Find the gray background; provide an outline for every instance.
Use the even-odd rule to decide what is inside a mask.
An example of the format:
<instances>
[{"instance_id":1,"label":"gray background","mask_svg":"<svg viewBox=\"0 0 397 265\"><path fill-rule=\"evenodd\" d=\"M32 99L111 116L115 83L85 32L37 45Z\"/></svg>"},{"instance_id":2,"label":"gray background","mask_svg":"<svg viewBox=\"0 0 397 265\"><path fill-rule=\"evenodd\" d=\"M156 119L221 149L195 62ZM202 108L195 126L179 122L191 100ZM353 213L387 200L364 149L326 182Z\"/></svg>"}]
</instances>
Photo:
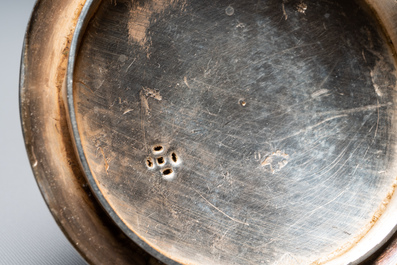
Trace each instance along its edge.
<instances>
[{"instance_id":1,"label":"gray background","mask_svg":"<svg viewBox=\"0 0 397 265\"><path fill-rule=\"evenodd\" d=\"M0 11L0 50L1 54L0 73L1 94L0 99L0 122L1 126L0 137L0 264L38 264L42 265L49 264L86 264L67 240L53 219L40 193L31 170L27 157L22 136L19 113L18 90L20 58L25 30L36 0L0 0L1 4Z\"/></svg>"}]
</instances>

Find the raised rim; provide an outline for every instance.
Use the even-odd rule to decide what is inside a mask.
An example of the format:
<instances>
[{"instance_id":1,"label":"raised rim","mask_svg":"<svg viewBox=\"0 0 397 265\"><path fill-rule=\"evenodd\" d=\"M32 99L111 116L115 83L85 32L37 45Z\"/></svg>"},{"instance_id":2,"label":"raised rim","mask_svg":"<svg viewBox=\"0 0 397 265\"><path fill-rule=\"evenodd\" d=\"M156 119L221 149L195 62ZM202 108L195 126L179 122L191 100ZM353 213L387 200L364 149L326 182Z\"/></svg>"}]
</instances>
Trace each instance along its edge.
<instances>
[{"instance_id":1,"label":"raised rim","mask_svg":"<svg viewBox=\"0 0 397 265\"><path fill-rule=\"evenodd\" d=\"M135 243L125 236L117 225L111 220L92 194L85 179L78 162L67 125L65 105L61 94L66 72L67 55L77 19L81 12L86 0L38 0L33 10L25 35L22 52L19 89L20 116L25 145L32 170L41 193L54 219L69 241L89 264L116 264L125 265L129 264L146 265L154 259Z\"/></svg>"}]
</instances>

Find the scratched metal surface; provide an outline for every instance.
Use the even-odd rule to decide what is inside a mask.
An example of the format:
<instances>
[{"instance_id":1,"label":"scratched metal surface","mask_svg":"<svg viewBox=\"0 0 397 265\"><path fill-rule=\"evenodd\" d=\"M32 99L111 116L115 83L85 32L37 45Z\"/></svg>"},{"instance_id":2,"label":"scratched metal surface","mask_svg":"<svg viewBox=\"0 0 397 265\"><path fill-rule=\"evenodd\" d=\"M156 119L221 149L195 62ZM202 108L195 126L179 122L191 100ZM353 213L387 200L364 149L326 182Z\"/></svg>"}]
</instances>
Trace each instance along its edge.
<instances>
[{"instance_id":1,"label":"scratched metal surface","mask_svg":"<svg viewBox=\"0 0 397 265\"><path fill-rule=\"evenodd\" d=\"M364 235L395 181L395 105L396 71L387 42L373 19L354 2L334 1L168 1L131 1L120 0L102 2L85 33L77 60L74 82L74 92L76 119L85 154L94 180L91 184L98 187L97 196L102 196L122 224L152 248L177 262L192 264L300 264L322 263L334 254L340 255Z\"/></svg>"}]
</instances>

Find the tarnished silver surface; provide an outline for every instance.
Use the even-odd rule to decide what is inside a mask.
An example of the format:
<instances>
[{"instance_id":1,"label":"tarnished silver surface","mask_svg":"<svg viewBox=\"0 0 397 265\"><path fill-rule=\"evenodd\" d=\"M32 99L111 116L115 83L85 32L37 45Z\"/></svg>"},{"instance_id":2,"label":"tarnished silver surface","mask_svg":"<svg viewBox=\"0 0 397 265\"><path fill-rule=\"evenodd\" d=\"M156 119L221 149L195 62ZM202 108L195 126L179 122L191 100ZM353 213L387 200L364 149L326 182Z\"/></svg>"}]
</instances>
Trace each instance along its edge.
<instances>
[{"instance_id":1,"label":"tarnished silver surface","mask_svg":"<svg viewBox=\"0 0 397 265\"><path fill-rule=\"evenodd\" d=\"M395 231L397 213L394 190L396 184L395 105L396 78L395 53L396 26L393 18L397 12L395 2L313 1L129 1L87 1L79 18L68 55L68 71L64 90L73 144L89 188L116 225L128 238L165 263L176 264L356 264L366 259Z\"/></svg>"},{"instance_id":2,"label":"tarnished silver surface","mask_svg":"<svg viewBox=\"0 0 397 265\"><path fill-rule=\"evenodd\" d=\"M394 187L395 177L394 132L394 92L396 88L395 66L387 42L375 22L355 3L309 2L231 2L179 1L139 2L119 1L114 4L104 2L87 29L80 52L75 54L77 63L73 78L74 86L69 86L71 114L76 116L74 131L81 139L78 145L89 180L100 200L122 229L133 239L140 239L164 255L181 263L229 264L259 264L324 263L347 252L363 238L383 212L381 206Z\"/></svg>"}]
</instances>

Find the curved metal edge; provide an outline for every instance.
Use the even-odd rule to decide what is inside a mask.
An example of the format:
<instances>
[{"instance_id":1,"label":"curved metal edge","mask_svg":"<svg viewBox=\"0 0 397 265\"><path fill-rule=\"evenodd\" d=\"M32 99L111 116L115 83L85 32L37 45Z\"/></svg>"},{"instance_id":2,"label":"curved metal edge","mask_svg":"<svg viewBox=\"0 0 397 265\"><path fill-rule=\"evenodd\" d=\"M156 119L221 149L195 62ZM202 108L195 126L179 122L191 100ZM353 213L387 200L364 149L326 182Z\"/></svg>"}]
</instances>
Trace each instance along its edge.
<instances>
[{"instance_id":1,"label":"curved metal edge","mask_svg":"<svg viewBox=\"0 0 397 265\"><path fill-rule=\"evenodd\" d=\"M25 87L25 63L27 59L26 56L27 46L29 35L30 30L31 30L33 14L37 11L39 3L40 0L37 0L33 9L30 15L29 21L26 29L22 48L20 61L19 78L19 84L18 101L21 103L22 101L23 88ZM19 110L20 124L23 129L24 125L24 122L22 114L23 112L22 105L23 104L19 104ZM22 130L23 138L26 144L27 137L25 131L26 130ZM32 162L31 157L27 148L27 147L25 143L25 149L28 155L30 162ZM32 172L33 168L31 163L30 163L31 167Z\"/></svg>"},{"instance_id":2,"label":"curved metal edge","mask_svg":"<svg viewBox=\"0 0 397 265\"><path fill-rule=\"evenodd\" d=\"M374 261L383 251L388 245L391 238L397 234L397 224L384 221L386 215L390 215L393 210L397 210L397 203L396 180L385 199L379 207L380 210L387 205L386 209L380 212L380 215L376 216L377 220L373 226L362 239L356 244L362 246L358 247L366 252L359 257L354 258L348 265L354 265L358 264L363 265L375 264ZM397 1L393 0L357 0L364 10L375 18L380 29L385 36L388 45L391 50L392 55L394 59L395 65L397 68ZM339 264L340 258L337 257L329 263L330 265ZM370 249L363 246L366 242L370 242L375 245ZM394 129L396 129L397 125L394 123ZM397 248L395 253L397 256ZM393 121L396 123L397 119Z\"/></svg>"},{"instance_id":3,"label":"curved metal edge","mask_svg":"<svg viewBox=\"0 0 397 265\"><path fill-rule=\"evenodd\" d=\"M38 175L33 165L35 160L34 156L31 151L28 147L29 143L29 138L26 133L26 128L25 121L23 117L23 96L25 87L26 73L27 55L29 39L31 35L31 30L34 23L33 18L40 8L40 4L42 3L42 0L36 0L34 7L30 15L28 24L26 28L24 37L23 42L21 56L20 61L18 93L19 111L20 124L22 129L22 134L24 141L25 150L29 160L32 173L36 176ZM64 228L60 220L53 215L52 215L57 225L69 242L85 261L88 262L90 261L83 251L75 245L72 239ZM42 188L40 186L38 181L36 181L36 184L39 189L41 195L49 212L52 213L51 207Z\"/></svg>"},{"instance_id":4,"label":"curved metal edge","mask_svg":"<svg viewBox=\"0 0 397 265\"><path fill-rule=\"evenodd\" d=\"M369 10L379 22L379 24L382 30L389 42L388 44L392 51L391 51L394 58L395 65L397 68L397 1L389 0L364 0L365 4L370 10ZM394 227L389 227L386 235L383 239L377 243L375 247L370 250L366 253L360 258L350 264L362 264L366 263L383 248L390 242L388 242L397 232L397 225L394 225ZM394 189L390 204L397 201L397 193Z\"/></svg>"},{"instance_id":5,"label":"curved metal edge","mask_svg":"<svg viewBox=\"0 0 397 265\"><path fill-rule=\"evenodd\" d=\"M61 25L59 18L68 19L80 14L81 10L79 0L74 1L50 0L37 0L30 17L23 43L19 81L19 106L21 127L27 154L37 184L41 194L49 210L58 226L72 245L89 264L146 264L151 261L149 255L124 235L108 216L97 201L93 198L84 178L76 158L67 126L66 113L58 85L57 80L49 82L48 78L55 77L64 82L66 69L60 68L61 60L67 57L64 50L55 61L51 61L56 54L51 54L47 49L55 48L60 50L67 48L69 39L67 36L70 24ZM58 153L51 153L54 149L47 141L53 139L60 141L58 146L67 147ZM51 27L66 26L64 31L57 35L50 35L60 31L53 31ZM45 109L47 100L52 104L56 103L57 109ZM74 13L70 12L60 16L66 7L73 9ZM61 41L59 35L65 38L63 44L54 45L54 41ZM38 69L45 63L49 68L39 73ZM45 131L43 127L49 124L53 126L50 131ZM59 132L55 124L62 124ZM47 97L50 93L53 97ZM85 0L80 1L85 4Z\"/></svg>"},{"instance_id":6,"label":"curved metal edge","mask_svg":"<svg viewBox=\"0 0 397 265\"><path fill-rule=\"evenodd\" d=\"M87 161L81 141L81 139L77 124L73 93L73 79L76 60L78 53L80 44L84 35L85 30L89 22L100 3L102 0L87 0L83 8L77 23L70 48L69 53L68 63L66 77L66 96L68 116L69 127L73 138L76 151L82 168L90 186L96 198L111 218L124 233L132 240L151 255L162 262L171 265L181 265L181 264L162 253L158 251L141 238L130 229L117 214L102 194L93 176Z\"/></svg>"},{"instance_id":7,"label":"curved metal edge","mask_svg":"<svg viewBox=\"0 0 397 265\"><path fill-rule=\"evenodd\" d=\"M32 173L37 177L38 174L33 166L35 162L35 158L32 152L28 147L29 143L29 138L26 132L27 132L25 122L23 115L23 100L24 100L23 96L25 87L26 75L27 53L29 40L31 36L32 27L34 23L33 19L35 14L39 11L41 4L43 0L36 0L32 11L30 15L24 36L20 60L19 79L18 91L19 113L20 123L22 131L22 134L24 141L25 150L28 157ZM36 184L44 201L47 208L54 218L57 225L62 232L65 236L71 245L80 255L85 261L90 263L89 259L82 249L81 249L74 244L75 243L67 232L62 224L60 219L56 218L56 216L52 214L52 210L48 200L46 199L46 195L40 185L38 181L36 181Z\"/></svg>"}]
</instances>

